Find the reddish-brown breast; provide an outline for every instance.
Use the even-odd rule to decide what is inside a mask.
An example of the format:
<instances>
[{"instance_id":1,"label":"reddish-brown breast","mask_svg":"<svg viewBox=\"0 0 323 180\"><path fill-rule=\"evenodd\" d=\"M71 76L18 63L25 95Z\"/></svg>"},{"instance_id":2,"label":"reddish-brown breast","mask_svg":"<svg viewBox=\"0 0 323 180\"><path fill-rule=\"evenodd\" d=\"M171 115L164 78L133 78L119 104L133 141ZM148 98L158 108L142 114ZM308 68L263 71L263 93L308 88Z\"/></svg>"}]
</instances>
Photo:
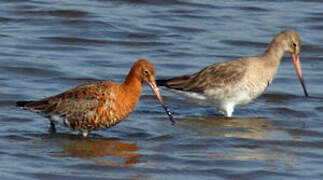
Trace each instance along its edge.
<instances>
[{"instance_id":1,"label":"reddish-brown breast","mask_svg":"<svg viewBox=\"0 0 323 180\"><path fill-rule=\"evenodd\" d=\"M133 86L126 88L123 85L111 82L112 81L105 81L103 82L97 83L83 91L76 92L72 92L72 96L74 95L78 101L83 101L81 107L71 112L70 124L73 129L79 128L84 129L91 130L95 130L110 127L118 123L122 120L127 117L129 113L133 111L137 102L139 99L142 86L140 83L138 86Z\"/></svg>"},{"instance_id":2,"label":"reddish-brown breast","mask_svg":"<svg viewBox=\"0 0 323 180\"><path fill-rule=\"evenodd\" d=\"M155 70L153 65L147 60L142 59L137 61L133 66L127 76L123 84L121 84L110 81L102 81L85 84L69 90L58 95L43 99L39 101L23 101L17 102L17 105L29 110L43 114L50 119L52 128L55 129L55 124L62 124L74 130L78 130L82 132L83 136L86 136L89 131L108 128L118 123L129 115L134 109L136 104L139 100L143 83L147 83L152 89L162 106L167 109L164 105L161 97L155 82Z\"/></svg>"}]
</instances>

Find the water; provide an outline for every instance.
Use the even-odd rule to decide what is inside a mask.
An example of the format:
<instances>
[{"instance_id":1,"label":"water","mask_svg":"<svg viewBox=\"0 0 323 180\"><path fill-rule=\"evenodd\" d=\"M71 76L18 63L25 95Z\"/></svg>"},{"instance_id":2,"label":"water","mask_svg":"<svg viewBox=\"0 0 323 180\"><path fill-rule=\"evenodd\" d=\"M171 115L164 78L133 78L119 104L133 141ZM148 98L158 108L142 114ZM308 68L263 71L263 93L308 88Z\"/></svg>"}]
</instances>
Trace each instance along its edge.
<instances>
[{"instance_id":1,"label":"water","mask_svg":"<svg viewBox=\"0 0 323 180\"><path fill-rule=\"evenodd\" d=\"M322 54L323 2L314 0L261 1L237 0L233 1L161 0L117 0L75 1L32 0L14 1L2 0L1 4L0 19L0 152L1 160L0 169L1 179L176 179L323 179L322 165L323 161L323 91L323 59ZM160 106L149 88L145 87L141 99L135 110L125 121L110 129L93 133L90 137L84 138L59 127L57 134L48 134L48 120L33 113L16 108L13 103L18 100L34 100L53 95L83 83L103 79L110 79L122 82L132 64L139 58L148 58L156 66L158 78L162 78L191 73L214 63L239 57L261 54L272 37L285 28L293 28L301 35L303 43L301 57L304 77L310 97L305 98L290 59L286 53L273 83L260 98L248 105L235 109L235 118L227 119L214 115L212 108L203 108L184 100L169 92L162 90L162 95L172 111L177 122L176 126L172 126L163 110Z\"/></svg>"}]
</instances>

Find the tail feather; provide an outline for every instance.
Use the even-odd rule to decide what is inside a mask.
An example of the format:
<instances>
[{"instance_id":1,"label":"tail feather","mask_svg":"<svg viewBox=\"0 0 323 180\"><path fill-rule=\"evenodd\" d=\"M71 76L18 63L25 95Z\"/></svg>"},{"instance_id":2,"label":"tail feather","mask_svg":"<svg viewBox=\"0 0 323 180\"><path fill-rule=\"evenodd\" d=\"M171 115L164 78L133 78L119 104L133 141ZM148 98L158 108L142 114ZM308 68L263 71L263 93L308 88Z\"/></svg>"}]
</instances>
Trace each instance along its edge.
<instances>
[{"instance_id":1,"label":"tail feather","mask_svg":"<svg viewBox=\"0 0 323 180\"><path fill-rule=\"evenodd\" d=\"M166 86L166 83L169 81L165 79L161 79L163 80L156 80L157 87L158 86Z\"/></svg>"},{"instance_id":2,"label":"tail feather","mask_svg":"<svg viewBox=\"0 0 323 180\"><path fill-rule=\"evenodd\" d=\"M185 88L188 84L190 80L190 76L186 75L186 76L175 77L175 78L163 80L157 80L156 82L158 86L164 86L168 88L180 90L186 89Z\"/></svg>"},{"instance_id":3,"label":"tail feather","mask_svg":"<svg viewBox=\"0 0 323 180\"><path fill-rule=\"evenodd\" d=\"M40 100L42 101L18 101L16 102L16 106L21 107L24 109L25 109L35 112L43 112L48 110L52 107L50 106L49 105L48 101L44 100Z\"/></svg>"},{"instance_id":4,"label":"tail feather","mask_svg":"<svg viewBox=\"0 0 323 180\"><path fill-rule=\"evenodd\" d=\"M32 101L17 101L16 104L17 107L23 107L30 103L34 102Z\"/></svg>"}]
</instances>

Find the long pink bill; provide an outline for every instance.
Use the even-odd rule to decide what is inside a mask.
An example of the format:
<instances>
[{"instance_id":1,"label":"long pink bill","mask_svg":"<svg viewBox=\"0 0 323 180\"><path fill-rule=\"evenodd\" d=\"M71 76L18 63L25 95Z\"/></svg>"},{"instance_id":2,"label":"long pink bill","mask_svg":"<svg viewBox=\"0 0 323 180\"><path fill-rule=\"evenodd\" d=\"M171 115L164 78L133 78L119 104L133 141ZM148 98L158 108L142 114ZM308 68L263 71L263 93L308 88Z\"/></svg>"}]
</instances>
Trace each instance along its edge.
<instances>
[{"instance_id":1,"label":"long pink bill","mask_svg":"<svg viewBox=\"0 0 323 180\"><path fill-rule=\"evenodd\" d=\"M296 54L291 54L292 60L296 71L299 79L303 88L304 93L307 98L308 96L308 95L305 84L304 79L302 75L302 73L301 69L299 56L295 55Z\"/></svg>"},{"instance_id":2,"label":"long pink bill","mask_svg":"<svg viewBox=\"0 0 323 180\"><path fill-rule=\"evenodd\" d=\"M169 110L168 106L165 105L160 94L159 89L156 84L155 82L151 82L153 83L148 83L151 88L155 94L158 100L162 106L169 117L169 118L172 123L172 125L175 125L175 121L170 110Z\"/></svg>"}]
</instances>

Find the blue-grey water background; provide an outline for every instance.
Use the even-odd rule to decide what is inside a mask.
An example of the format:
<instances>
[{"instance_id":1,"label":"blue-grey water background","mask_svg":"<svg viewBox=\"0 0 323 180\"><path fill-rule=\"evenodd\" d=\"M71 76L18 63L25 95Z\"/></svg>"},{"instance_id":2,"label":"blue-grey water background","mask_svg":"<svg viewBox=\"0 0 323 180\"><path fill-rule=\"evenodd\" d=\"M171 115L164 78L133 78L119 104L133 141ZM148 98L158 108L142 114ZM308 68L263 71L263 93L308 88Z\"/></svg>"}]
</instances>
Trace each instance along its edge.
<instances>
[{"instance_id":1,"label":"blue-grey water background","mask_svg":"<svg viewBox=\"0 0 323 180\"><path fill-rule=\"evenodd\" d=\"M19 179L151 179L155 180L174 179L323 179L323 56L323 2L315 0L256 1L252 0L91 0L1 0L0 6L0 178L8 180ZM305 80L310 97L305 98L288 54L286 53L274 81L260 98L248 105L237 108L232 119L226 119L213 113L213 108L202 108L162 89L164 99L174 113L177 125L173 127L149 88L145 86L141 99L133 113L125 120L113 128L93 133L87 138L83 138L62 128L58 128L58 134L48 134L48 120L38 115L15 107L15 100L34 100L50 96L87 82L106 79L122 82L134 62L140 58L149 58L157 70L157 79L196 72L205 66L243 56L260 55L275 34L286 28L296 29L302 38L301 61Z\"/></svg>"}]
</instances>

